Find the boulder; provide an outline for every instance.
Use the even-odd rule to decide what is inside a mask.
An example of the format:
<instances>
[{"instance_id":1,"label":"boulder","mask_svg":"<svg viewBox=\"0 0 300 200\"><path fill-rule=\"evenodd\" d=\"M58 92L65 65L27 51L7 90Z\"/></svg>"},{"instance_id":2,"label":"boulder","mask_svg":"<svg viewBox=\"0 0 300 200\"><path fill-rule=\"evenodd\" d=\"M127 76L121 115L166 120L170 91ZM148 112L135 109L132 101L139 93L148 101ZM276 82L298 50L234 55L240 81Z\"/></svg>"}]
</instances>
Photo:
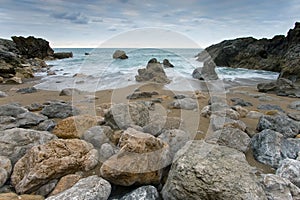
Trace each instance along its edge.
<instances>
[{"instance_id":1,"label":"boulder","mask_svg":"<svg viewBox=\"0 0 300 200\"><path fill-rule=\"evenodd\" d=\"M41 131L52 131L57 124L54 120L51 119L49 120L49 119L42 122L38 125L37 129Z\"/></svg>"},{"instance_id":2,"label":"boulder","mask_svg":"<svg viewBox=\"0 0 300 200\"><path fill-rule=\"evenodd\" d=\"M162 176L162 169L168 165L170 160L169 157L169 146L164 142L160 140L149 134L137 131L129 127L127 130L123 132L118 145L120 147L120 151L115 155L106 160L101 167L100 172L102 177L117 185L128 186L135 184L159 184Z\"/></svg>"},{"instance_id":3,"label":"boulder","mask_svg":"<svg viewBox=\"0 0 300 200\"><path fill-rule=\"evenodd\" d=\"M213 80L217 80L219 79L217 73L215 72L215 68L216 66L214 62L210 60L209 61L205 61L202 68L197 68L193 71L192 76L193 78L201 80L209 81Z\"/></svg>"},{"instance_id":4,"label":"boulder","mask_svg":"<svg viewBox=\"0 0 300 200\"><path fill-rule=\"evenodd\" d=\"M205 139L206 142L213 143L217 143L224 146L230 147L245 153L248 149L251 139L247 134L239 129L235 128L226 127L224 128L207 135Z\"/></svg>"},{"instance_id":5,"label":"boulder","mask_svg":"<svg viewBox=\"0 0 300 200\"><path fill-rule=\"evenodd\" d=\"M113 54L113 59L128 59L128 57L125 52L125 51L120 50L116 50Z\"/></svg>"},{"instance_id":6,"label":"boulder","mask_svg":"<svg viewBox=\"0 0 300 200\"><path fill-rule=\"evenodd\" d=\"M234 120L228 117L215 115L214 114L210 116L210 127L212 131L216 131L224 128L225 127L237 128L241 130L241 131L245 131L247 127L245 123L243 121L239 120Z\"/></svg>"},{"instance_id":7,"label":"boulder","mask_svg":"<svg viewBox=\"0 0 300 200\"><path fill-rule=\"evenodd\" d=\"M33 78L34 76L34 72L33 72L31 67L18 67L16 68L15 69L15 76L22 79Z\"/></svg>"},{"instance_id":8,"label":"boulder","mask_svg":"<svg viewBox=\"0 0 300 200\"><path fill-rule=\"evenodd\" d=\"M150 98L154 95L158 95L158 93L154 91L152 92L134 92L134 93L127 96L127 99L132 99L130 100L134 99L145 98Z\"/></svg>"},{"instance_id":9,"label":"boulder","mask_svg":"<svg viewBox=\"0 0 300 200\"><path fill-rule=\"evenodd\" d=\"M0 188L4 185L10 176L12 170L12 166L11 162L9 158L4 156L0 156Z\"/></svg>"},{"instance_id":10,"label":"boulder","mask_svg":"<svg viewBox=\"0 0 300 200\"><path fill-rule=\"evenodd\" d=\"M163 62L163 66L166 68L174 68L174 65L170 63L168 59L164 59Z\"/></svg>"},{"instance_id":11,"label":"boulder","mask_svg":"<svg viewBox=\"0 0 300 200\"><path fill-rule=\"evenodd\" d=\"M267 111L272 110L276 110L283 113L285 112L279 105L267 104L260 104L262 105L258 105L257 108L259 110L263 110Z\"/></svg>"},{"instance_id":12,"label":"boulder","mask_svg":"<svg viewBox=\"0 0 300 200\"><path fill-rule=\"evenodd\" d=\"M38 145L43 144L49 141L57 138L56 136L48 132L44 131L39 131L27 129L18 128L14 128L12 129L6 130L4 131L0 131L0 155L8 157L11 161L13 166L29 149L30 149L34 146Z\"/></svg>"},{"instance_id":13,"label":"boulder","mask_svg":"<svg viewBox=\"0 0 300 200\"><path fill-rule=\"evenodd\" d=\"M264 186L264 190L266 194L268 199L273 200L293 200L300 199L300 189L289 181L289 180L283 178L277 175L271 174L266 174L262 175L262 179L263 177L262 183Z\"/></svg>"},{"instance_id":14,"label":"boulder","mask_svg":"<svg viewBox=\"0 0 300 200\"><path fill-rule=\"evenodd\" d=\"M154 186L148 185L146 186L142 186L123 196L118 200L159 200L159 194L157 190Z\"/></svg>"},{"instance_id":15,"label":"boulder","mask_svg":"<svg viewBox=\"0 0 300 200\"><path fill-rule=\"evenodd\" d=\"M94 126L86 131L82 136L82 139L92 144L93 144L94 148L95 148L98 150L100 150L101 146L105 143L109 143L110 142L110 138L115 134L109 126Z\"/></svg>"},{"instance_id":16,"label":"boulder","mask_svg":"<svg viewBox=\"0 0 300 200\"><path fill-rule=\"evenodd\" d=\"M57 137L67 139L77 138L81 138L85 131L92 127L96 126L98 123L97 118L96 116L86 115L76 115L78 116L74 116L66 118L57 123L57 124L54 129L53 132Z\"/></svg>"},{"instance_id":17,"label":"boulder","mask_svg":"<svg viewBox=\"0 0 300 200\"><path fill-rule=\"evenodd\" d=\"M99 153L100 161L104 161L103 162L108 159L115 154L116 154L117 150L118 152L117 148L112 145L108 143L103 143L105 144L102 144L99 151L98 151Z\"/></svg>"},{"instance_id":18,"label":"boulder","mask_svg":"<svg viewBox=\"0 0 300 200\"><path fill-rule=\"evenodd\" d=\"M60 59L71 58L73 57L73 53L71 52L55 52L52 56L56 59Z\"/></svg>"},{"instance_id":19,"label":"boulder","mask_svg":"<svg viewBox=\"0 0 300 200\"><path fill-rule=\"evenodd\" d=\"M0 131L3 130L14 128L18 127L17 123L16 122L16 118L7 116L0 116Z\"/></svg>"},{"instance_id":20,"label":"boulder","mask_svg":"<svg viewBox=\"0 0 300 200\"><path fill-rule=\"evenodd\" d=\"M132 102L128 104L123 103L112 105L111 107L105 115L105 122L114 129L125 129L129 127L131 125L137 125L142 127L148 124L150 120L149 112L148 108L144 103L140 102Z\"/></svg>"},{"instance_id":21,"label":"boulder","mask_svg":"<svg viewBox=\"0 0 300 200\"><path fill-rule=\"evenodd\" d=\"M223 146L220 146L206 143L202 141L190 141L176 154L177 159L173 162L166 182L162 190L162 196L164 200L173 199L261 199L267 199L264 192L251 168L247 162L244 154L234 149Z\"/></svg>"},{"instance_id":22,"label":"boulder","mask_svg":"<svg viewBox=\"0 0 300 200\"><path fill-rule=\"evenodd\" d=\"M270 129L280 133L286 138L291 138L296 136L300 131L300 123L290 118L286 115L282 114L283 115L278 115L272 116L268 115L264 115L260 117L257 126L256 130L261 131L266 129Z\"/></svg>"},{"instance_id":23,"label":"boulder","mask_svg":"<svg viewBox=\"0 0 300 200\"><path fill-rule=\"evenodd\" d=\"M0 187L2 187L8 179L9 177L9 175L5 169L0 166Z\"/></svg>"},{"instance_id":24,"label":"boulder","mask_svg":"<svg viewBox=\"0 0 300 200\"><path fill-rule=\"evenodd\" d=\"M280 175L279 176L287 179L300 188L300 161L298 160L290 159L286 159L281 162L279 167L276 171L276 175Z\"/></svg>"},{"instance_id":25,"label":"boulder","mask_svg":"<svg viewBox=\"0 0 300 200\"><path fill-rule=\"evenodd\" d=\"M74 173L81 170L86 171L93 169L98 163L98 154L91 144L79 139L68 139L64 140L60 139L56 139L45 144L32 147L15 165L11 178L11 182L18 193L29 193L35 191L52 180L58 179L68 174Z\"/></svg>"},{"instance_id":26,"label":"boulder","mask_svg":"<svg viewBox=\"0 0 300 200\"><path fill-rule=\"evenodd\" d=\"M56 195L46 198L46 200L59 200L66 199L87 200L104 200L108 199L109 196L111 192L111 184L102 178L97 176L98 175L94 175L82 179L77 182L74 186Z\"/></svg>"},{"instance_id":27,"label":"boulder","mask_svg":"<svg viewBox=\"0 0 300 200\"><path fill-rule=\"evenodd\" d=\"M38 125L40 123L48 119L47 117L43 115L37 114L30 112L24 112L26 113L19 114L16 119L17 126L21 128L27 128Z\"/></svg>"},{"instance_id":28,"label":"boulder","mask_svg":"<svg viewBox=\"0 0 300 200\"><path fill-rule=\"evenodd\" d=\"M168 117L157 114L152 117L152 119L147 125L143 127L143 132L148 133L154 136L158 136L159 135L166 130L177 129L185 130L185 126L183 120L177 117Z\"/></svg>"},{"instance_id":29,"label":"boulder","mask_svg":"<svg viewBox=\"0 0 300 200\"><path fill-rule=\"evenodd\" d=\"M185 99L181 99L175 100L169 104L169 108L177 109L192 110L197 109L198 105L198 103L195 99L189 98L183 98Z\"/></svg>"},{"instance_id":30,"label":"boulder","mask_svg":"<svg viewBox=\"0 0 300 200\"><path fill-rule=\"evenodd\" d=\"M22 84L23 82L21 78L19 77L15 77L17 76L10 78L4 81L6 82L3 83L8 84Z\"/></svg>"},{"instance_id":31,"label":"boulder","mask_svg":"<svg viewBox=\"0 0 300 200\"><path fill-rule=\"evenodd\" d=\"M241 107L253 106L253 104L244 100L240 98L232 98L230 99L234 104L234 106L243 106Z\"/></svg>"},{"instance_id":32,"label":"boulder","mask_svg":"<svg viewBox=\"0 0 300 200\"><path fill-rule=\"evenodd\" d=\"M67 175L62 177L58 182L53 190L48 196L51 196L56 195L70 188L79 181L82 177L81 175L77 174L69 174Z\"/></svg>"},{"instance_id":33,"label":"boulder","mask_svg":"<svg viewBox=\"0 0 300 200\"><path fill-rule=\"evenodd\" d=\"M28 112L28 110L24 108L17 104L4 104L6 105L1 105L0 108L0 116L9 116L16 117L20 114L27 112Z\"/></svg>"},{"instance_id":34,"label":"boulder","mask_svg":"<svg viewBox=\"0 0 300 200\"><path fill-rule=\"evenodd\" d=\"M50 105L45 106L40 113L50 118L61 118L63 119L74 115L78 115L80 112L79 110L71 105L66 103L56 102L51 102Z\"/></svg>"}]
</instances>

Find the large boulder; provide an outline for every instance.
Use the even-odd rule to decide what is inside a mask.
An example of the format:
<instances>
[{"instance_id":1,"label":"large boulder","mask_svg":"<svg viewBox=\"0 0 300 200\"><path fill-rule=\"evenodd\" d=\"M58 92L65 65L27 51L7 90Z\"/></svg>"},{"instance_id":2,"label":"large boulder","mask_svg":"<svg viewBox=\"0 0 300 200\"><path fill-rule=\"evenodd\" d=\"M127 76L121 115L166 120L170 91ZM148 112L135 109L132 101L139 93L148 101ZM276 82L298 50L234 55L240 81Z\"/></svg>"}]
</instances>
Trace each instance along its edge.
<instances>
[{"instance_id":1,"label":"large boulder","mask_svg":"<svg viewBox=\"0 0 300 200\"><path fill-rule=\"evenodd\" d=\"M44 131L38 131L27 129L18 128L15 128L7 130L4 131L0 131L0 155L8 157L11 161L13 165L30 149L34 146L40 145L57 138L56 136L48 132Z\"/></svg>"},{"instance_id":2,"label":"large boulder","mask_svg":"<svg viewBox=\"0 0 300 200\"><path fill-rule=\"evenodd\" d=\"M128 57L125 52L125 51L120 50L116 50L113 55L113 58L116 59L127 59Z\"/></svg>"},{"instance_id":3,"label":"large boulder","mask_svg":"<svg viewBox=\"0 0 300 200\"><path fill-rule=\"evenodd\" d=\"M69 189L62 192L56 195L46 198L46 200L60 200L66 199L87 200L107 200L111 192L111 184L102 178L95 175L86 178L84 178L78 181L74 186Z\"/></svg>"},{"instance_id":4,"label":"large boulder","mask_svg":"<svg viewBox=\"0 0 300 200\"><path fill-rule=\"evenodd\" d=\"M93 169L98 164L98 154L91 144L79 139L68 139L64 140L60 139L56 139L45 144L32 147L15 165L11 178L11 182L18 193L29 193L34 191L53 180L58 179L68 174L74 173L81 170L86 171Z\"/></svg>"},{"instance_id":5,"label":"large boulder","mask_svg":"<svg viewBox=\"0 0 300 200\"><path fill-rule=\"evenodd\" d=\"M215 71L216 64L212 61L205 61L202 68L196 68L193 72L192 74L193 78L201 80L209 81L212 80L217 80L218 78L218 76L216 72Z\"/></svg>"},{"instance_id":6,"label":"large boulder","mask_svg":"<svg viewBox=\"0 0 300 200\"><path fill-rule=\"evenodd\" d=\"M117 185L128 186L135 184L159 184L162 176L162 169L168 165L169 160L169 146L164 142L160 140L149 134L137 131L132 128L128 128L122 135L119 142L120 152L106 160L101 167L100 172L102 177Z\"/></svg>"},{"instance_id":7,"label":"large boulder","mask_svg":"<svg viewBox=\"0 0 300 200\"><path fill-rule=\"evenodd\" d=\"M267 199L264 192L251 168L247 162L243 153L231 148L206 143L202 141L190 141L176 155L177 159L173 163L166 182L163 188L162 193L163 199L167 200L170 199L245 199Z\"/></svg>"}]
</instances>

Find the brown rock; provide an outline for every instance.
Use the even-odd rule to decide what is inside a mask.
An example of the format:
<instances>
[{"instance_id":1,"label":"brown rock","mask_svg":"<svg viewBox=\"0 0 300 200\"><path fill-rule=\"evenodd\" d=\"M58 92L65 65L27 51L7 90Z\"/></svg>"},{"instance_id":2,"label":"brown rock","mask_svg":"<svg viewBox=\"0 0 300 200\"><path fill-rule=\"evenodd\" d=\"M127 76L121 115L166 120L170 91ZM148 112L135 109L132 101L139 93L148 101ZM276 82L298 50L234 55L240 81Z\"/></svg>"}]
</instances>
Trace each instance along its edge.
<instances>
[{"instance_id":1,"label":"brown rock","mask_svg":"<svg viewBox=\"0 0 300 200\"><path fill-rule=\"evenodd\" d=\"M0 76L0 83L3 83L4 79L4 78Z\"/></svg>"},{"instance_id":2,"label":"brown rock","mask_svg":"<svg viewBox=\"0 0 300 200\"><path fill-rule=\"evenodd\" d=\"M88 115L78 115L80 116L75 116L69 117L60 121L54 129L52 133L61 138L69 139L74 138L81 138L84 132L90 128L97 125L97 117Z\"/></svg>"},{"instance_id":3,"label":"brown rock","mask_svg":"<svg viewBox=\"0 0 300 200\"><path fill-rule=\"evenodd\" d=\"M48 195L51 196L52 196L64 191L70 188L79 181L82 177L81 175L75 174L70 174L68 175L67 175L61 178L59 182L57 184L53 191Z\"/></svg>"},{"instance_id":4,"label":"brown rock","mask_svg":"<svg viewBox=\"0 0 300 200\"><path fill-rule=\"evenodd\" d=\"M19 67L15 69L16 75L14 76L21 78L33 78L34 76L34 74L31 68L32 67L27 67L21 68Z\"/></svg>"},{"instance_id":5,"label":"brown rock","mask_svg":"<svg viewBox=\"0 0 300 200\"><path fill-rule=\"evenodd\" d=\"M296 137L296 138L300 138L300 134L299 133Z\"/></svg>"},{"instance_id":6,"label":"brown rock","mask_svg":"<svg viewBox=\"0 0 300 200\"><path fill-rule=\"evenodd\" d=\"M0 196L0 200L44 200L44 197L39 195L26 195L26 194L18 196L17 194L13 193L1 193Z\"/></svg>"},{"instance_id":7,"label":"brown rock","mask_svg":"<svg viewBox=\"0 0 300 200\"><path fill-rule=\"evenodd\" d=\"M169 146L164 142L160 140L149 134L137 131L129 127L122 135L119 142L119 146L121 149L119 153L111 157L106 161L103 164L100 170L101 176L113 183L118 185L129 186L135 184L159 184L162 174L162 170L166 165L166 163L169 159Z\"/></svg>"},{"instance_id":8,"label":"brown rock","mask_svg":"<svg viewBox=\"0 0 300 200\"><path fill-rule=\"evenodd\" d=\"M92 144L86 142L82 140L76 139L66 139L68 140L56 139L58 140L53 140L43 145L35 146L28 151L15 165L11 178L11 182L14 187L18 193L28 193L33 192L47 183L52 180L57 179L65 175L77 172L82 170L87 171L93 168L97 165L98 161L98 152L93 148Z\"/></svg>"},{"instance_id":9,"label":"brown rock","mask_svg":"<svg viewBox=\"0 0 300 200\"><path fill-rule=\"evenodd\" d=\"M13 77L11 78L6 80L5 83L8 84L22 84L22 79L18 77Z\"/></svg>"},{"instance_id":10,"label":"brown rock","mask_svg":"<svg viewBox=\"0 0 300 200\"><path fill-rule=\"evenodd\" d=\"M120 50L116 50L113 55L113 58L116 59L127 59L128 57L125 52L125 51Z\"/></svg>"}]
</instances>

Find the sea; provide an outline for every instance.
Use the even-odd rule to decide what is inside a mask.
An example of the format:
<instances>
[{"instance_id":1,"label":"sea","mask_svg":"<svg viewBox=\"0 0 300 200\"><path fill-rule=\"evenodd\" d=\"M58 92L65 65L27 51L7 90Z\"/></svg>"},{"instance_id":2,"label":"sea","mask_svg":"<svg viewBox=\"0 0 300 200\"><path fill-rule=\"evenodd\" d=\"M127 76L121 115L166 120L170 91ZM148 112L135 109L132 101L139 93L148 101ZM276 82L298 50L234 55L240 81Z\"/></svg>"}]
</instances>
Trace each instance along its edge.
<instances>
[{"instance_id":1,"label":"sea","mask_svg":"<svg viewBox=\"0 0 300 200\"><path fill-rule=\"evenodd\" d=\"M97 91L101 90L121 88L136 84L135 77L139 68L145 68L148 62L151 58L155 58L161 62L167 58L174 66L174 68L165 68L166 74L171 81L171 83L165 86L167 89L179 91L190 91L201 90L199 80L193 79L192 74L193 70L198 67L202 67L203 63L197 61L195 56L203 50L199 49L191 49L187 48L181 49L168 49L146 48L128 49L126 48L120 49L125 51L129 58L124 60L118 59L113 59L112 56L116 48L56 48L54 52L73 52L73 57L65 59L47 61L46 63L51 66L51 70L57 75L46 76L48 74L41 72L35 75L42 77L42 81L34 87L45 90L59 91L65 88L75 88L86 91ZM269 81L274 80L278 77L278 73L260 70L252 70L236 68L221 67L217 66L216 71L220 79L226 83L233 86L253 85L261 81Z\"/></svg>"}]
</instances>

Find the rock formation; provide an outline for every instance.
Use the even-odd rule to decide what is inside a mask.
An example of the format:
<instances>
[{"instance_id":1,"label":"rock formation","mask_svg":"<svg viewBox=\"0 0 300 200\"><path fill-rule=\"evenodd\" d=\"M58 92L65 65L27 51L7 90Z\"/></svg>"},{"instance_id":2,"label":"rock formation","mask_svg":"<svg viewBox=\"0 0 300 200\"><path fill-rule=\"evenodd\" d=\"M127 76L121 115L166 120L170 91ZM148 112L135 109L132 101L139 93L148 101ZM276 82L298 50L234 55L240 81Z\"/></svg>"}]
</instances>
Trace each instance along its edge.
<instances>
[{"instance_id":1,"label":"rock formation","mask_svg":"<svg viewBox=\"0 0 300 200\"><path fill-rule=\"evenodd\" d=\"M125 51L120 50L116 50L113 55L113 58L116 59L128 59L128 57L125 52Z\"/></svg>"}]
</instances>

